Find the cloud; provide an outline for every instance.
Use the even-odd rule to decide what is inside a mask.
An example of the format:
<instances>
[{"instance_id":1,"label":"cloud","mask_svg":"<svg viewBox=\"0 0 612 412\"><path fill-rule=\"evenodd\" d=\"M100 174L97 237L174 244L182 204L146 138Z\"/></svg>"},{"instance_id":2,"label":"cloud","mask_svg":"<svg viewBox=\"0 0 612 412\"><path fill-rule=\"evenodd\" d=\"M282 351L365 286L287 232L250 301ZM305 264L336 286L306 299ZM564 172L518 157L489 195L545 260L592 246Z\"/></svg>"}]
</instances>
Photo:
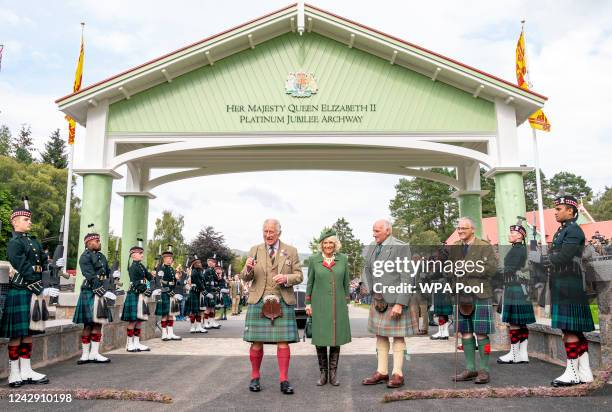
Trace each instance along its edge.
<instances>
[{"instance_id":1,"label":"cloud","mask_svg":"<svg viewBox=\"0 0 612 412\"><path fill-rule=\"evenodd\" d=\"M239 193L239 195L247 200L252 199L259 203L259 204L276 212L295 212L295 209L291 203L283 200L280 196L272 192L255 187L252 187Z\"/></svg>"}]
</instances>

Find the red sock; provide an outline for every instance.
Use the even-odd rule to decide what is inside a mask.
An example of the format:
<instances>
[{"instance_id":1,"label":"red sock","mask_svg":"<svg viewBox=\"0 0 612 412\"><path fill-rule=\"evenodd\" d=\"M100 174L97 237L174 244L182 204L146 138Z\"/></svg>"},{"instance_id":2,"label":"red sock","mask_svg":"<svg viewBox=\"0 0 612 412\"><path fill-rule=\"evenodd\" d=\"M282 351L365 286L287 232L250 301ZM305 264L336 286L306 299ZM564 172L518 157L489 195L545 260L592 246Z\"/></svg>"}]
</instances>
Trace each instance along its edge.
<instances>
[{"instance_id":1,"label":"red sock","mask_svg":"<svg viewBox=\"0 0 612 412\"><path fill-rule=\"evenodd\" d=\"M8 346L8 355L10 360L14 361L19 359L20 346L18 345L14 345L16 346Z\"/></svg>"},{"instance_id":2,"label":"red sock","mask_svg":"<svg viewBox=\"0 0 612 412\"><path fill-rule=\"evenodd\" d=\"M509 332L510 340L511 344L516 344L520 342L521 332L519 329L510 329Z\"/></svg>"},{"instance_id":3,"label":"red sock","mask_svg":"<svg viewBox=\"0 0 612 412\"><path fill-rule=\"evenodd\" d=\"M133 337L134 335L134 329L127 329L127 336L129 337Z\"/></svg>"},{"instance_id":4,"label":"red sock","mask_svg":"<svg viewBox=\"0 0 612 412\"><path fill-rule=\"evenodd\" d=\"M580 342L567 342L565 343L565 347L567 358L568 359L576 359L580 356L579 354Z\"/></svg>"},{"instance_id":5,"label":"red sock","mask_svg":"<svg viewBox=\"0 0 612 412\"><path fill-rule=\"evenodd\" d=\"M140 337L141 333L141 329L139 328L135 328L134 331L134 336L139 337Z\"/></svg>"},{"instance_id":6,"label":"red sock","mask_svg":"<svg viewBox=\"0 0 612 412\"><path fill-rule=\"evenodd\" d=\"M195 317L195 319L198 323L202 321L202 317L199 315Z\"/></svg>"},{"instance_id":7,"label":"red sock","mask_svg":"<svg viewBox=\"0 0 612 412\"><path fill-rule=\"evenodd\" d=\"M249 354L251 364L252 368L252 373L251 378L253 379L260 378L260 368L262 361L264 352L263 349L257 350L251 347Z\"/></svg>"},{"instance_id":8,"label":"red sock","mask_svg":"<svg viewBox=\"0 0 612 412\"><path fill-rule=\"evenodd\" d=\"M167 326L169 327L173 327L173 325L174 321L172 320L168 320L167 322Z\"/></svg>"},{"instance_id":9,"label":"red sock","mask_svg":"<svg viewBox=\"0 0 612 412\"><path fill-rule=\"evenodd\" d=\"M206 312L204 316L205 320L208 320L209 318L209 314L207 313Z\"/></svg>"},{"instance_id":10,"label":"red sock","mask_svg":"<svg viewBox=\"0 0 612 412\"><path fill-rule=\"evenodd\" d=\"M193 315L189 315L190 322L193 323L196 321L196 316L192 314Z\"/></svg>"},{"instance_id":11,"label":"red sock","mask_svg":"<svg viewBox=\"0 0 612 412\"><path fill-rule=\"evenodd\" d=\"M280 346L277 350L277 358L279 369L279 378L281 382L288 380L288 372L290 360L290 347L282 348Z\"/></svg>"},{"instance_id":12,"label":"red sock","mask_svg":"<svg viewBox=\"0 0 612 412\"><path fill-rule=\"evenodd\" d=\"M439 326L441 326L445 324L446 323L446 319L445 319L441 317L440 318L439 316L438 321Z\"/></svg>"},{"instance_id":13,"label":"red sock","mask_svg":"<svg viewBox=\"0 0 612 412\"><path fill-rule=\"evenodd\" d=\"M81 342L84 344L89 344L91 341L90 335L82 335L81 338Z\"/></svg>"},{"instance_id":14,"label":"red sock","mask_svg":"<svg viewBox=\"0 0 612 412\"><path fill-rule=\"evenodd\" d=\"M91 338L92 342L100 342L101 340L102 335L98 333L94 334L91 334Z\"/></svg>"},{"instance_id":15,"label":"red sock","mask_svg":"<svg viewBox=\"0 0 612 412\"><path fill-rule=\"evenodd\" d=\"M167 321L163 320L161 322L161 326L162 328L166 328L167 326Z\"/></svg>"},{"instance_id":16,"label":"red sock","mask_svg":"<svg viewBox=\"0 0 612 412\"><path fill-rule=\"evenodd\" d=\"M30 343L22 342L19 347L19 356L22 358L29 359L31 354L32 348L32 343Z\"/></svg>"}]
</instances>

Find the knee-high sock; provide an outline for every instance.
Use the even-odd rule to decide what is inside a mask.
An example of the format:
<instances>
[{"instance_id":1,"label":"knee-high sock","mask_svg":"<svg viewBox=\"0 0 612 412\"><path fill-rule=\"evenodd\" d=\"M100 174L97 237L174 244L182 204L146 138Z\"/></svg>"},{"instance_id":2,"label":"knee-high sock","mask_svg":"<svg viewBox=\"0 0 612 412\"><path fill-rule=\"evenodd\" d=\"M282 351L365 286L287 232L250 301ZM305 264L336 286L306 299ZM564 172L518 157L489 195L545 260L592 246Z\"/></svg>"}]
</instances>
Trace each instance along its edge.
<instances>
[{"instance_id":1,"label":"knee-high sock","mask_svg":"<svg viewBox=\"0 0 612 412\"><path fill-rule=\"evenodd\" d=\"M29 359L31 356L32 348L33 344L31 343L21 342L20 346L19 347L19 357Z\"/></svg>"},{"instance_id":2,"label":"knee-high sock","mask_svg":"<svg viewBox=\"0 0 612 412\"><path fill-rule=\"evenodd\" d=\"M263 348L258 350L251 347L249 355L252 369L252 373L251 378L254 379L260 377L260 368L262 361L264 352Z\"/></svg>"},{"instance_id":3,"label":"knee-high sock","mask_svg":"<svg viewBox=\"0 0 612 412\"><path fill-rule=\"evenodd\" d=\"M393 346L393 367L392 374L397 375L403 376L403 371L402 373L404 356L406 348L405 340L398 340L394 337Z\"/></svg>"},{"instance_id":4,"label":"knee-high sock","mask_svg":"<svg viewBox=\"0 0 612 412\"><path fill-rule=\"evenodd\" d=\"M469 371L475 371L475 339L472 335L470 338L462 338L462 342L466 363L466 369Z\"/></svg>"},{"instance_id":5,"label":"knee-high sock","mask_svg":"<svg viewBox=\"0 0 612 412\"><path fill-rule=\"evenodd\" d=\"M15 361L19 359L20 351L20 347L19 345L15 345L13 346L8 346L8 352L9 360Z\"/></svg>"},{"instance_id":6,"label":"knee-high sock","mask_svg":"<svg viewBox=\"0 0 612 412\"><path fill-rule=\"evenodd\" d=\"M277 347L277 358L279 369L279 378L280 382L287 381L288 379L288 372L290 361L290 347L282 348L284 347Z\"/></svg>"},{"instance_id":7,"label":"knee-high sock","mask_svg":"<svg viewBox=\"0 0 612 412\"><path fill-rule=\"evenodd\" d=\"M377 355L378 365L377 370L380 374L387 375L388 373L388 356L390 348L390 344L388 338L378 336L376 346L377 351Z\"/></svg>"},{"instance_id":8,"label":"knee-high sock","mask_svg":"<svg viewBox=\"0 0 612 412\"><path fill-rule=\"evenodd\" d=\"M480 370L483 370L489 372L489 361L491 349L490 346L490 340L488 336L478 341L479 347L479 359L480 357L479 364Z\"/></svg>"}]
</instances>

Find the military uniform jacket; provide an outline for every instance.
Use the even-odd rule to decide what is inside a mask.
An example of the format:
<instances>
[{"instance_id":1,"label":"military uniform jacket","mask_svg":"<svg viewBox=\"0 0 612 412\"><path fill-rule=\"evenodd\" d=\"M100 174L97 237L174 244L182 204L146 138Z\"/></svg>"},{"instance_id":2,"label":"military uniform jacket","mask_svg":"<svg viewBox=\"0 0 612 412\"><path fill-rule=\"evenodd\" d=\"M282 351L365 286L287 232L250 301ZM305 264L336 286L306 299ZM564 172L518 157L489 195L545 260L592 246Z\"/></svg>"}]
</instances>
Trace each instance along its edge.
<instances>
[{"instance_id":1,"label":"military uniform jacket","mask_svg":"<svg viewBox=\"0 0 612 412\"><path fill-rule=\"evenodd\" d=\"M144 293L148 289L147 285L147 281L151 281L153 278L153 276L140 261L133 261L129 269L129 276L131 284L130 291L135 292L139 294Z\"/></svg>"},{"instance_id":2,"label":"military uniform jacket","mask_svg":"<svg viewBox=\"0 0 612 412\"><path fill-rule=\"evenodd\" d=\"M562 223L562 224L554 235L550 255L550 260L553 265L553 274L561 276L581 276L580 269L580 260L584 248L585 236L583 231L574 219Z\"/></svg>"},{"instance_id":3,"label":"military uniform jacket","mask_svg":"<svg viewBox=\"0 0 612 412\"><path fill-rule=\"evenodd\" d=\"M206 294L211 293L214 295L217 291L217 287L216 282L217 282L215 270L211 268L208 268L203 272L204 291Z\"/></svg>"},{"instance_id":4,"label":"military uniform jacket","mask_svg":"<svg viewBox=\"0 0 612 412\"><path fill-rule=\"evenodd\" d=\"M41 245L35 238L30 236L26 233L14 232L8 244L8 248L7 252L9 261L12 266L20 276L15 275L11 283L12 287L23 289L36 282L41 281L42 277L42 268L47 265L47 257Z\"/></svg>"},{"instance_id":5,"label":"military uniform jacket","mask_svg":"<svg viewBox=\"0 0 612 412\"><path fill-rule=\"evenodd\" d=\"M514 243L504 258L504 265L503 269L504 275L504 279L505 283L515 282L518 281L516 276L516 272L521 270L524 268L527 258L527 251L526 246L522 243Z\"/></svg>"},{"instance_id":6,"label":"military uniform jacket","mask_svg":"<svg viewBox=\"0 0 612 412\"><path fill-rule=\"evenodd\" d=\"M176 283L175 270L170 266L163 264L161 270L163 271L162 284L162 293L167 293L171 296L174 296L176 293Z\"/></svg>"},{"instance_id":7,"label":"military uniform jacket","mask_svg":"<svg viewBox=\"0 0 612 412\"><path fill-rule=\"evenodd\" d=\"M202 292L205 290L204 279L204 273L202 269L194 268L192 268L191 277L191 291L198 293Z\"/></svg>"},{"instance_id":8,"label":"military uniform jacket","mask_svg":"<svg viewBox=\"0 0 612 412\"><path fill-rule=\"evenodd\" d=\"M106 291L103 281L108 280L112 273L105 255L98 251L91 251L87 248L81 256L79 260L79 264L81 272L85 279L81 287L82 290L93 290L97 295L102 296Z\"/></svg>"}]
</instances>

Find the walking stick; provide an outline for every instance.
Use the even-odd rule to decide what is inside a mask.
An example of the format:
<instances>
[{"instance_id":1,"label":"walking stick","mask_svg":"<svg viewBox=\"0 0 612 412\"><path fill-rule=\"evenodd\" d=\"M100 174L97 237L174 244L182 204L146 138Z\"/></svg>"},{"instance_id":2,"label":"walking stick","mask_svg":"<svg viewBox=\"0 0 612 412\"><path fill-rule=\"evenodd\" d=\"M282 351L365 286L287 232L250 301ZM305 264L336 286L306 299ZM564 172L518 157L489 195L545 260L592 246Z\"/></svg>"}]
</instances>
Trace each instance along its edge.
<instances>
[{"instance_id":1,"label":"walking stick","mask_svg":"<svg viewBox=\"0 0 612 412\"><path fill-rule=\"evenodd\" d=\"M455 311L454 330L455 334L454 355L454 367L455 371L454 388L456 389L457 385L457 381L456 378L457 374L458 352L458 310L459 312L458 305L459 295L456 293Z\"/></svg>"}]
</instances>

